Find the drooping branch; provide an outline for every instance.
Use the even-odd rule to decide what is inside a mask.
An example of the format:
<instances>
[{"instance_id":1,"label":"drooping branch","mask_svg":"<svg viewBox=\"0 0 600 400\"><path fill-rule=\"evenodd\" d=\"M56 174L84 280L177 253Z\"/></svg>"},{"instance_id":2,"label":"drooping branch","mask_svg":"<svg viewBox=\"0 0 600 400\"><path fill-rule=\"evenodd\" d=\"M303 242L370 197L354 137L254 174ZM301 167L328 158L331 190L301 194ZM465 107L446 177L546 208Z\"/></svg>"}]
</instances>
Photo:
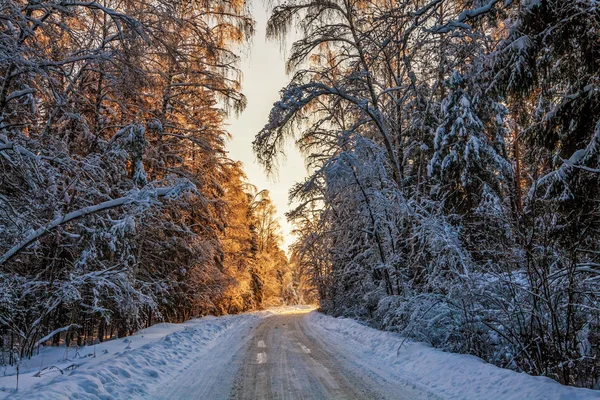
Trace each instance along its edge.
<instances>
[{"instance_id":1,"label":"drooping branch","mask_svg":"<svg viewBox=\"0 0 600 400\"><path fill-rule=\"evenodd\" d=\"M379 109L368 104L368 101L360 99L337 87L331 87L318 82L312 82L304 85L293 85L288 87L282 95L282 100L276 103L269 116L269 121L257 136L254 142L254 149L259 159L268 169L272 168L272 164L285 139L284 131L293 120L295 115L314 100L321 96L334 96L353 104L363 111L373 122L380 133L393 168L394 179L400 186L400 165L392 144L390 133Z\"/></svg>"},{"instance_id":2,"label":"drooping branch","mask_svg":"<svg viewBox=\"0 0 600 400\"><path fill-rule=\"evenodd\" d=\"M470 26L466 22L473 19L477 18L491 11L494 7L500 0L490 0L488 3L482 6L475 9L467 10L463 11L456 19L445 24L440 26L434 27L432 30L432 32L441 34L450 32L458 28L470 29ZM513 0L505 0L505 7L506 7L512 4Z\"/></svg>"},{"instance_id":3,"label":"drooping branch","mask_svg":"<svg viewBox=\"0 0 600 400\"><path fill-rule=\"evenodd\" d=\"M162 197L171 198L178 196L181 192L193 189L191 183L187 182L184 182L170 187L160 188L149 188L138 191L133 194L119 198L106 201L96 205L83 208L54 219L47 224L31 233L24 239L5 253L0 259L0 265L4 264L15 256L26 247L59 226L72 221L101 211L123 206L134 203L140 204L149 202L153 199Z\"/></svg>"},{"instance_id":4,"label":"drooping branch","mask_svg":"<svg viewBox=\"0 0 600 400\"><path fill-rule=\"evenodd\" d=\"M80 328L81 326L77 324L69 324L69 325L55 329L55 330L43 337L36 342L35 341L34 347L36 347L47 341L51 339L58 334L65 332L71 329L72 328Z\"/></svg>"}]
</instances>

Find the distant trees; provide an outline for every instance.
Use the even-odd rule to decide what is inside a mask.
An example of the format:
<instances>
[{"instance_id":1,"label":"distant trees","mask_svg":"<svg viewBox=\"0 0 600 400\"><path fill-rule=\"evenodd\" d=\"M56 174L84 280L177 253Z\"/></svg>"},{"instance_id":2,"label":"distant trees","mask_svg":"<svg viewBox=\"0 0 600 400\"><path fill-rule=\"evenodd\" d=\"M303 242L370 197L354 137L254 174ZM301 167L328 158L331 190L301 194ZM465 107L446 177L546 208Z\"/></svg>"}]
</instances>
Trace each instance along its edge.
<instances>
[{"instance_id":1,"label":"distant trees","mask_svg":"<svg viewBox=\"0 0 600 400\"><path fill-rule=\"evenodd\" d=\"M276 210L270 198L268 191L264 190L257 193L250 203L252 243L250 259L252 263L250 269L252 291L258 306L273 305L280 304L282 300L291 302L295 300L291 285L291 273L286 255L280 247L282 240L279 222L276 216Z\"/></svg>"},{"instance_id":2,"label":"distant trees","mask_svg":"<svg viewBox=\"0 0 600 400\"><path fill-rule=\"evenodd\" d=\"M10 360L32 354L40 339L81 343L127 333L158 320L179 321L198 315L248 310L268 304L263 293L261 302L249 285L251 270L264 267L260 260L251 265L244 259L253 252L253 226L263 218L253 212L241 165L228 160L224 146L227 135L223 127L224 112L239 112L246 103L241 92L236 50L253 34L253 21L244 2L101 1L93 2L6 0L0 6L0 352ZM278 258L264 262L272 269L285 269L287 258L280 252ZM270 252L278 252L276 238Z\"/></svg>"},{"instance_id":3,"label":"distant trees","mask_svg":"<svg viewBox=\"0 0 600 400\"><path fill-rule=\"evenodd\" d=\"M300 206L288 214L296 224L298 240L293 249L293 257L318 290L322 307L328 312L359 317L381 326L453 351L473 353L499 365L551 377L566 384L597 388L600 379L597 348L599 341L598 287L600 157L598 151L600 21L595 1L505 1L414 0L397 2L350 0L323 2L296 0L275 5L269 24L269 33L275 38L292 26L299 27L302 36L292 47L288 65L295 73L253 144L259 159L272 171L284 141L292 137L306 156L312 174L290 192Z\"/></svg>"}]
</instances>

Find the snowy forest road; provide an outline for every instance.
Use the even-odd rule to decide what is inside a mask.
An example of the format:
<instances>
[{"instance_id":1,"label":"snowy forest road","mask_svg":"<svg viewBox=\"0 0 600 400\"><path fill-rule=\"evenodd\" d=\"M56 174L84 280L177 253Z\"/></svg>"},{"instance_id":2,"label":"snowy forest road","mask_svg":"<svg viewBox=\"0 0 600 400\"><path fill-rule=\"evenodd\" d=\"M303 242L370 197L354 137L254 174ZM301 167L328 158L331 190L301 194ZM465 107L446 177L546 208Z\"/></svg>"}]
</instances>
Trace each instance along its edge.
<instances>
[{"instance_id":1,"label":"snowy forest road","mask_svg":"<svg viewBox=\"0 0 600 400\"><path fill-rule=\"evenodd\" d=\"M160 323L140 331L124 339L116 339L79 349L80 357L72 354L65 360L65 346L41 348L41 354L24 363L18 392L9 389L17 382L14 375L0 376L0 399L53 400L96 400L103 399L126 400L170 400L327 399L370 399L418 400L451 399L477 400L486 399L509 400L600 400L599 391L564 386L546 377L538 377L497 367L473 356L447 353L423 343L411 341L396 333L381 331L349 318L337 318L317 312L306 306L285 306L263 311L217 317L203 317L178 324Z\"/></svg>"},{"instance_id":2,"label":"snowy forest road","mask_svg":"<svg viewBox=\"0 0 600 400\"><path fill-rule=\"evenodd\" d=\"M248 326L241 326L216 344L208 354L200 358L180 375L173 378L170 384L163 386L153 399L234 399L238 400L261 399L421 399L436 398L431 395L377 370L377 360L360 349L352 349L312 326L305 312L276 315L256 321Z\"/></svg>"}]
</instances>

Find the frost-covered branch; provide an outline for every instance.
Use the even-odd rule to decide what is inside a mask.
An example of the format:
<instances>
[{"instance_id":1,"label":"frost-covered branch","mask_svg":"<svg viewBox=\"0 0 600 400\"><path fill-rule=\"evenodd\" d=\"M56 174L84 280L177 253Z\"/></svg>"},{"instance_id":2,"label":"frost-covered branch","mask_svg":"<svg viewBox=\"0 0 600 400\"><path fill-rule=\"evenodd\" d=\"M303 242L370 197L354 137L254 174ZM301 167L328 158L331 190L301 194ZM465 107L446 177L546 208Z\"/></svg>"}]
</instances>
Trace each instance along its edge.
<instances>
[{"instance_id":1,"label":"frost-covered branch","mask_svg":"<svg viewBox=\"0 0 600 400\"><path fill-rule=\"evenodd\" d=\"M313 101L321 96L329 95L338 97L356 106L370 117L381 135L388 155L393 166L395 179L399 184L400 170L400 165L392 143L391 136L385 120L380 110L370 104L368 100L359 98L340 88L323 84L319 82L313 82L302 85L291 85L283 92L281 100L275 104L269 116L269 121L257 136L254 142L254 148L259 158L266 166L270 166L277 154L278 150L284 139L282 130L285 130L296 114Z\"/></svg>"},{"instance_id":2,"label":"frost-covered branch","mask_svg":"<svg viewBox=\"0 0 600 400\"><path fill-rule=\"evenodd\" d=\"M176 197L182 192L191 189L190 183L183 183L175 186L160 188L154 188L150 187L137 191L130 195L100 203L96 205L87 207L77 210L55 219L44 226L32 232L24 239L5 253L0 259L0 266L8 261L26 247L57 227L68 222L102 211L130 204L134 204L149 203L152 199L161 197L170 198Z\"/></svg>"},{"instance_id":3,"label":"frost-covered branch","mask_svg":"<svg viewBox=\"0 0 600 400\"><path fill-rule=\"evenodd\" d=\"M51 339L56 335L69 330L72 328L78 328L81 326L77 324L69 324L69 325L59 328L56 329L40 339L34 344L34 348L45 342Z\"/></svg>"},{"instance_id":4,"label":"frost-covered branch","mask_svg":"<svg viewBox=\"0 0 600 400\"><path fill-rule=\"evenodd\" d=\"M443 25L432 28L432 32L441 34L450 32L458 28L468 29L472 28L465 22L477 18L485 14L490 12L496 4L502 0L491 0L486 4L478 8L462 11L456 19L447 23ZM513 0L505 0L505 7L512 5Z\"/></svg>"}]
</instances>

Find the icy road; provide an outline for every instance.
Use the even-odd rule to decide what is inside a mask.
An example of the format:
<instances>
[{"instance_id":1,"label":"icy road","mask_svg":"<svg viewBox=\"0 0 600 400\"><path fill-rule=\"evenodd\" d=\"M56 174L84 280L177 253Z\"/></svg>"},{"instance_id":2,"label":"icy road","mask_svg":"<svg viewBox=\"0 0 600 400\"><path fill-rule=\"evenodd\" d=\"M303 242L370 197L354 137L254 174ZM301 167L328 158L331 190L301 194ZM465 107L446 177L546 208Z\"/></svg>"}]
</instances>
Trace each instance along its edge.
<instances>
[{"instance_id":1,"label":"icy road","mask_svg":"<svg viewBox=\"0 0 600 400\"><path fill-rule=\"evenodd\" d=\"M417 399L434 398L426 393L381 375L370 361L373 356L361 351L348 353L346 349L341 349L334 338L315 330L306 318L306 311L272 316L258 321L248 332L244 329L234 330L215 347L208 358L200 358L183 373L157 392L153 397L159 399L241 399L245 400L266 399Z\"/></svg>"},{"instance_id":2,"label":"icy road","mask_svg":"<svg viewBox=\"0 0 600 400\"><path fill-rule=\"evenodd\" d=\"M531 376L495 367L475 357L446 353L421 343L412 342L392 333L379 331L350 319L330 317L307 308L289 307L233 316L200 318L181 324L158 324L127 338L117 339L98 344L95 349L83 348L74 353L62 347L41 348L40 354L22 366L19 392L14 391L16 376L9 371L0 378L0 398L31 399L163 399L208 400L231 399L370 399L419 400L423 399L572 400L600 399L600 392L563 386L547 378Z\"/></svg>"}]
</instances>

